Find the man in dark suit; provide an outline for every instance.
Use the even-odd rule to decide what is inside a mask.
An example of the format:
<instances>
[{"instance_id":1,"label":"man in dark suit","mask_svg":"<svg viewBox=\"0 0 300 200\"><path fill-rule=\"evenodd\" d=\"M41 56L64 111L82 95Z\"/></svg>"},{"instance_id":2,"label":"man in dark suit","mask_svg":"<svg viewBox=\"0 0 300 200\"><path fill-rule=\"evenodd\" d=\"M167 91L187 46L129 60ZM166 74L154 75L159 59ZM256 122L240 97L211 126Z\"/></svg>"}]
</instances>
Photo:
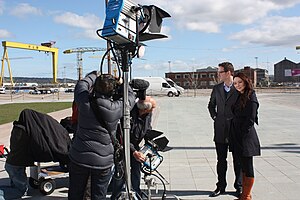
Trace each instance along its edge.
<instances>
[{"instance_id":1,"label":"man in dark suit","mask_svg":"<svg viewBox=\"0 0 300 200\"><path fill-rule=\"evenodd\" d=\"M233 85L233 77L234 69L233 65L229 62L223 62L218 65L218 77L222 83L216 84L213 88L208 106L208 109L211 117L214 121L214 140L216 149L217 157L217 169L218 181L216 184L217 188L210 194L210 197L214 197L224 193L227 185L226 179L227 163L227 153L229 149L230 127L230 123L233 117L232 111L231 109L233 104L235 103L238 96L238 92L236 90ZM242 175L240 162L237 155L234 151L232 152L235 177L234 187L235 187L237 196L239 196L241 192L242 182Z\"/></svg>"}]
</instances>

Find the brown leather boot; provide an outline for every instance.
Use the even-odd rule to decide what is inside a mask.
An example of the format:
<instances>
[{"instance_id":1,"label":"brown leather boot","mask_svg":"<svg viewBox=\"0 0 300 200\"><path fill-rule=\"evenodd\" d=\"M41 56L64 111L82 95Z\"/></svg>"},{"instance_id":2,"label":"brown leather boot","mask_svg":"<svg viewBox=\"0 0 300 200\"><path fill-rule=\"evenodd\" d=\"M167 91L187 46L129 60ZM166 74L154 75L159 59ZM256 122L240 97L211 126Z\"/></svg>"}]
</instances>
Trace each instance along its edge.
<instances>
[{"instance_id":1,"label":"brown leather boot","mask_svg":"<svg viewBox=\"0 0 300 200\"><path fill-rule=\"evenodd\" d=\"M244 192L244 185L246 177L245 173L242 173L242 193L237 197L239 198L234 200L241 200L242 196Z\"/></svg>"},{"instance_id":2,"label":"brown leather boot","mask_svg":"<svg viewBox=\"0 0 300 200\"><path fill-rule=\"evenodd\" d=\"M242 191L243 189L241 197L240 196L239 200L251 200L252 198L251 194L251 190L253 186L254 182L254 177L246 177L246 175L243 181L243 186Z\"/></svg>"}]
</instances>

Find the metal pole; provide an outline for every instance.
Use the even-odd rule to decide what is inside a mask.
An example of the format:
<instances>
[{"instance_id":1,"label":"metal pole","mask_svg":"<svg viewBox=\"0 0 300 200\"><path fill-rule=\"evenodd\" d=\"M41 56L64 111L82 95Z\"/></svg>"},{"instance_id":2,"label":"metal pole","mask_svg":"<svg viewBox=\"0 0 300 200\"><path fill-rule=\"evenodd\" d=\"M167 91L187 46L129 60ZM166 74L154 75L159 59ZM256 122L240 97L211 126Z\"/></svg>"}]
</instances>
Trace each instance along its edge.
<instances>
[{"instance_id":1,"label":"metal pole","mask_svg":"<svg viewBox=\"0 0 300 200\"><path fill-rule=\"evenodd\" d=\"M123 106L124 122L123 120L124 126L124 136L125 156L126 176L127 185L128 187L128 191L131 192L131 187L130 162L130 108L128 100L128 92L129 78L128 74L129 70L129 63L131 62L131 58L129 53L128 50L124 49L120 52L122 52L122 63L123 75L124 83Z\"/></svg>"},{"instance_id":2,"label":"metal pole","mask_svg":"<svg viewBox=\"0 0 300 200\"><path fill-rule=\"evenodd\" d=\"M255 57L256 61L256 68L258 68L258 57Z\"/></svg>"},{"instance_id":3,"label":"metal pole","mask_svg":"<svg viewBox=\"0 0 300 200\"><path fill-rule=\"evenodd\" d=\"M82 52L77 52L77 60L78 74L78 80L81 80L82 78L82 70L83 72L82 67Z\"/></svg>"},{"instance_id":4,"label":"metal pole","mask_svg":"<svg viewBox=\"0 0 300 200\"><path fill-rule=\"evenodd\" d=\"M107 57L108 70L108 74L112 74L111 59L110 52L108 52ZM107 40L107 49L108 51L111 47L109 42ZM106 8L107 10L108 1L109 0L105 0Z\"/></svg>"}]
</instances>

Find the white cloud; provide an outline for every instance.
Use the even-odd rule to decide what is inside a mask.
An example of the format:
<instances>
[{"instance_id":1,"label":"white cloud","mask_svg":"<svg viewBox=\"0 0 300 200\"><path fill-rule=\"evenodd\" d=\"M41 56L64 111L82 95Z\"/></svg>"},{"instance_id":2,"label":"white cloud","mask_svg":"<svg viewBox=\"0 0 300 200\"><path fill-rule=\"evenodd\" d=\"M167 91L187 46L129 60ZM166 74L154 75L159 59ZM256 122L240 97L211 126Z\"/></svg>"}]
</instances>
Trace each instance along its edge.
<instances>
[{"instance_id":1,"label":"white cloud","mask_svg":"<svg viewBox=\"0 0 300 200\"><path fill-rule=\"evenodd\" d=\"M85 29L87 30L83 30L83 31L76 34L75 33L75 37L80 39L81 38L97 39L101 39L100 38L96 33L96 29Z\"/></svg>"},{"instance_id":2,"label":"white cloud","mask_svg":"<svg viewBox=\"0 0 300 200\"><path fill-rule=\"evenodd\" d=\"M83 29L74 34L74 37L79 38L83 38L81 37L92 39L99 39L99 35L97 37L96 30L103 26L103 21L101 21L99 17L93 14L78 15L78 14L70 12L66 12L61 14L56 14L55 18L54 16L54 21L57 23L68 25L68 26Z\"/></svg>"},{"instance_id":3,"label":"white cloud","mask_svg":"<svg viewBox=\"0 0 300 200\"><path fill-rule=\"evenodd\" d=\"M11 10L10 14L18 17L24 17L28 15L42 15L42 11L41 10L30 5L26 3L21 3L19 4Z\"/></svg>"},{"instance_id":4,"label":"white cloud","mask_svg":"<svg viewBox=\"0 0 300 200\"><path fill-rule=\"evenodd\" d=\"M86 14L82 16L74 13L68 12L66 12L64 13L54 17L54 21L58 23L65 24L69 26L81 28L86 29L93 29L99 27L100 27L101 22L100 18L93 14Z\"/></svg>"},{"instance_id":5,"label":"white cloud","mask_svg":"<svg viewBox=\"0 0 300 200\"><path fill-rule=\"evenodd\" d=\"M245 25L250 24L267 16L272 11L280 10L291 7L300 2L300 0L288 0L284 1L280 0L227 0L228 1L220 0L203 0L199 1L191 0L185 0L184 3L180 0L162 0L154 2L151 0L142 0L138 2L147 5L153 4L158 6L170 13L172 21L181 29L185 29L203 32L212 33L220 32L222 24L240 24Z\"/></svg>"},{"instance_id":6,"label":"white cloud","mask_svg":"<svg viewBox=\"0 0 300 200\"><path fill-rule=\"evenodd\" d=\"M0 38L8 38L12 37L12 34L8 31L4 29L0 29Z\"/></svg>"},{"instance_id":7,"label":"white cloud","mask_svg":"<svg viewBox=\"0 0 300 200\"><path fill-rule=\"evenodd\" d=\"M170 35L171 29L170 27L166 26L162 26L161 31L161 33L166 35Z\"/></svg>"},{"instance_id":8,"label":"white cloud","mask_svg":"<svg viewBox=\"0 0 300 200\"><path fill-rule=\"evenodd\" d=\"M190 30L198 31L203 32L216 33L220 31L219 25L215 23L211 22L187 22L185 25L186 28Z\"/></svg>"},{"instance_id":9,"label":"white cloud","mask_svg":"<svg viewBox=\"0 0 300 200\"><path fill-rule=\"evenodd\" d=\"M288 17L290 18L285 17L275 16L276 17L271 17L263 20L258 26L247 29L232 35L230 39L238 40L247 43L258 44L262 44L266 46L286 46L295 45L299 44L300 38L300 17Z\"/></svg>"},{"instance_id":10,"label":"white cloud","mask_svg":"<svg viewBox=\"0 0 300 200\"><path fill-rule=\"evenodd\" d=\"M150 64L146 64L142 67L146 70L153 70L155 68Z\"/></svg>"}]
</instances>

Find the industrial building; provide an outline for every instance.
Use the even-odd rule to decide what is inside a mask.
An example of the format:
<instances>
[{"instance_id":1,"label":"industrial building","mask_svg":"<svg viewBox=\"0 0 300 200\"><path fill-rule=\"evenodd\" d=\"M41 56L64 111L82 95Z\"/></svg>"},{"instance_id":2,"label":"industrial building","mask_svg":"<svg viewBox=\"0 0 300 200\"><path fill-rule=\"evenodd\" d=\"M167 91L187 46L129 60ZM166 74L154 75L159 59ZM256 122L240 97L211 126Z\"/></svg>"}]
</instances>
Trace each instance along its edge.
<instances>
[{"instance_id":1,"label":"industrial building","mask_svg":"<svg viewBox=\"0 0 300 200\"><path fill-rule=\"evenodd\" d=\"M165 77L168 78L172 79L177 84L182 87L186 89L201 89L212 88L218 81L217 72L218 68L216 67L206 67L208 68L198 69L194 72L173 72L165 73ZM259 68L252 68L249 66L247 66L242 69L236 70L235 69L235 73L242 72L246 74L252 81L253 84L258 87L261 86L268 86L269 84L269 79L268 70Z\"/></svg>"},{"instance_id":2,"label":"industrial building","mask_svg":"<svg viewBox=\"0 0 300 200\"><path fill-rule=\"evenodd\" d=\"M212 88L217 82L217 67L209 67L202 69L198 69L194 72L171 72L165 73L165 77L168 78L172 79L176 84L186 89L199 89Z\"/></svg>"},{"instance_id":3,"label":"industrial building","mask_svg":"<svg viewBox=\"0 0 300 200\"><path fill-rule=\"evenodd\" d=\"M283 60L275 64L274 65L274 82L286 84L291 83L295 83L300 82L300 63L296 63L287 59L288 58L284 58Z\"/></svg>"}]
</instances>

